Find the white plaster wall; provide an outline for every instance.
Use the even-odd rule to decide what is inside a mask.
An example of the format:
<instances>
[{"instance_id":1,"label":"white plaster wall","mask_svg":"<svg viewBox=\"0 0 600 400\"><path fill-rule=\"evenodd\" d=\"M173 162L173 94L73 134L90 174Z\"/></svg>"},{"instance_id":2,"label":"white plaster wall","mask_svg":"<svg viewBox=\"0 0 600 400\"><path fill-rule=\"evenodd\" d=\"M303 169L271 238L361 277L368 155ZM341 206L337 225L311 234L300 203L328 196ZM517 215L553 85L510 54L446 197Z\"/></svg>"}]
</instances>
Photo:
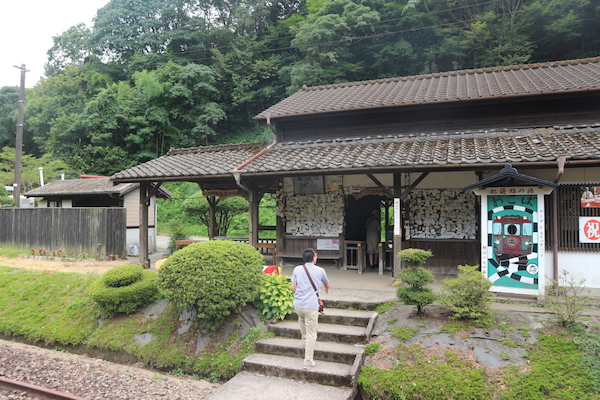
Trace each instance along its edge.
<instances>
[{"instance_id":1,"label":"white plaster wall","mask_svg":"<svg viewBox=\"0 0 600 400\"><path fill-rule=\"evenodd\" d=\"M127 228L126 233L126 251L129 255L129 248L133 245L139 245L139 228ZM156 229L152 227L148 227L148 245L150 254L156 252Z\"/></svg>"},{"instance_id":2,"label":"white plaster wall","mask_svg":"<svg viewBox=\"0 0 600 400\"><path fill-rule=\"evenodd\" d=\"M565 170L558 183L581 182L600 182L600 167L582 168L576 168L566 165ZM553 182L558 172L558 168L550 169L540 169L536 170L522 169L517 168L519 173L535 177L541 179ZM490 176L498 173L500 171L495 171Z\"/></svg>"},{"instance_id":3,"label":"white plaster wall","mask_svg":"<svg viewBox=\"0 0 600 400\"><path fill-rule=\"evenodd\" d=\"M595 289L600 288L600 253L588 252L559 252L558 259L558 271L566 270L569 272L569 276L573 278L577 281L582 278L586 280L582 286ZM548 277L553 278L553 253L548 251L546 253L545 273Z\"/></svg>"}]
</instances>

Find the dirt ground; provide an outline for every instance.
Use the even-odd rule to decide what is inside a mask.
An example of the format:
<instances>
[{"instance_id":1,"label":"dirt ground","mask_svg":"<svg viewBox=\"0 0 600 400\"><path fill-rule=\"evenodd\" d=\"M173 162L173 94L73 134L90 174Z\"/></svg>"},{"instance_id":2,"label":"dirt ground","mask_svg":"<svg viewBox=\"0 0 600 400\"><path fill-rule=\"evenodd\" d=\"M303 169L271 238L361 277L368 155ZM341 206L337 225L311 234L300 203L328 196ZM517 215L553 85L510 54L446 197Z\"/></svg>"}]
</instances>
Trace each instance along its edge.
<instances>
[{"instance_id":1,"label":"dirt ground","mask_svg":"<svg viewBox=\"0 0 600 400\"><path fill-rule=\"evenodd\" d=\"M106 261L86 260L68 261L70 260L59 261L41 260L43 259L21 257L11 258L0 256L0 266L5 266L20 269L47 272L66 272L87 273L102 274L111 269L118 266L130 264L131 262L127 260Z\"/></svg>"}]
</instances>

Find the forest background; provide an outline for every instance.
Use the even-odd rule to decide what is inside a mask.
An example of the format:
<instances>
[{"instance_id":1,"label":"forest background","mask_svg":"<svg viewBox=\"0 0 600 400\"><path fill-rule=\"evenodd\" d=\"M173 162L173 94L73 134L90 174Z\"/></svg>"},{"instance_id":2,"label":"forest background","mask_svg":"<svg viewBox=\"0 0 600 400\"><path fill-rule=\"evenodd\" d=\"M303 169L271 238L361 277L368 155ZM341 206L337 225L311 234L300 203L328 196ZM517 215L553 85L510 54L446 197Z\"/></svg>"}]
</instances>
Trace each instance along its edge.
<instances>
[{"instance_id":1,"label":"forest background","mask_svg":"<svg viewBox=\"0 0 600 400\"><path fill-rule=\"evenodd\" d=\"M272 139L272 132L256 123L251 117L305 86L425 74L457 70L600 56L600 0L165 0L113 0L98 11L91 27L81 23L54 37L45 68L46 77L26 92L22 182L23 193L38 186L38 167L44 167L46 182L59 179L62 170L68 180L82 174L109 175L165 154L171 148L177 148ZM166 184L174 199L159 205L159 223L165 233L171 233L185 225L189 235L204 235L206 231L198 219L198 207L188 203L199 199L198 186L191 183ZM19 87L0 87L0 185L11 185L14 177L15 139ZM230 225L229 236L247 236L247 221L242 214ZM271 210L273 200L265 198L262 206ZM267 219L274 218L272 213L265 213Z\"/></svg>"}]
</instances>

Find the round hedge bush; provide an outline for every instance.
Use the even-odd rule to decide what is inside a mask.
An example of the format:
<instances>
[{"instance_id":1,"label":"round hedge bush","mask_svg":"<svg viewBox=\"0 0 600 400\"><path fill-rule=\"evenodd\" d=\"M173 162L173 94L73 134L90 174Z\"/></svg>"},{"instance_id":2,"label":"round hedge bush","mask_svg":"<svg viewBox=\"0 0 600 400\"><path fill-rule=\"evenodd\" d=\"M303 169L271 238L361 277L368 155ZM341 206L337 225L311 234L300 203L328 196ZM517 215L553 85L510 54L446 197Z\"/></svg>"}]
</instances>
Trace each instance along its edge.
<instances>
[{"instance_id":1,"label":"round hedge bush","mask_svg":"<svg viewBox=\"0 0 600 400\"><path fill-rule=\"evenodd\" d=\"M114 268L106 272L103 276L106 286L111 287L117 287L128 286L140 280L142 277L143 268L140 265L132 264Z\"/></svg>"},{"instance_id":2,"label":"round hedge bush","mask_svg":"<svg viewBox=\"0 0 600 400\"><path fill-rule=\"evenodd\" d=\"M174 253L167 260L160 268L158 282L159 287L164 293L166 299L176 307L182 309L195 309L201 324L210 329L217 329L228 315L239 312L243 305L254 300L258 293L262 280L263 257L255 248L247 244L231 241L215 240L194 243Z\"/></svg>"},{"instance_id":3,"label":"round hedge bush","mask_svg":"<svg viewBox=\"0 0 600 400\"><path fill-rule=\"evenodd\" d=\"M157 279L157 274L152 271L144 271L140 265L125 265L110 270L106 273L91 286L90 291L90 297L99 304L106 316L112 316L123 313L128 314L135 312L139 307L144 306L155 300L158 294ZM125 282L131 282L128 284L122 284Z\"/></svg>"}]
</instances>

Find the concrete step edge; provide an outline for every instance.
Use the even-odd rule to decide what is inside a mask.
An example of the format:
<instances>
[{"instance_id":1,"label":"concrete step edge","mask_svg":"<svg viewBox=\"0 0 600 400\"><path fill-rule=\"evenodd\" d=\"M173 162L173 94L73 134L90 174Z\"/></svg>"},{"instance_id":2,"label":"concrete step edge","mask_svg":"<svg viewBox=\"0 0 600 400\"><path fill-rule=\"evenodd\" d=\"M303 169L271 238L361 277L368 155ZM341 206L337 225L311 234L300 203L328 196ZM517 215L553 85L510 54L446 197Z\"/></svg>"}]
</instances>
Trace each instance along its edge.
<instances>
[{"instance_id":1,"label":"concrete step edge","mask_svg":"<svg viewBox=\"0 0 600 400\"><path fill-rule=\"evenodd\" d=\"M311 382L341 387L352 387L355 382L355 378L352 366L345 364L322 361L318 361L316 366L308 370L303 370L303 358L298 358L279 355L269 355L258 353L254 353L245 358L242 363L242 367L243 371L260 374L268 376L274 376L299 380L305 382Z\"/></svg>"}]
</instances>

